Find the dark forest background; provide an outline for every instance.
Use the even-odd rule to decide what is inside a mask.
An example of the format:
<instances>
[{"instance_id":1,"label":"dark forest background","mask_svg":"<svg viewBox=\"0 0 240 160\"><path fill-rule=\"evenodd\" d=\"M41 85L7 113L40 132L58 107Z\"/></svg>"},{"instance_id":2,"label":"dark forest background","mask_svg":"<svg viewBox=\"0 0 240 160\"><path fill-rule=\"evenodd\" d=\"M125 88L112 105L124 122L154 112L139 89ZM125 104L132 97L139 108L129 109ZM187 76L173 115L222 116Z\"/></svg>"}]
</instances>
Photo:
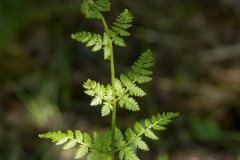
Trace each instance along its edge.
<instances>
[{"instance_id":1,"label":"dark forest background","mask_svg":"<svg viewBox=\"0 0 240 160\"><path fill-rule=\"evenodd\" d=\"M115 47L117 74L128 71L130 66L143 51L150 48L154 55L155 62L153 80L150 84L144 85L147 95L139 101L142 112L137 113L118 110L118 126L123 129L132 125L135 120L140 120L158 112L170 111L175 112L180 112L180 116L169 125L169 129L158 134L161 138L157 142L148 141L151 152L139 152L141 159L150 160L160 155L167 153L172 160L240 160L240 0L150 0L131 0L125 1L113 0L111 13L105 15L109 24L123 9L128 8L134 15L134 26L131 30L132 37L126 39L128 47L124 48ZM95 130L105 130L110 124L110 117L101 117L98 107L89 106L90 98L83 93L82 84L89 78L105 83L109 82L110 71L108 63L104 62L102 53L90 53L90 49L70 38L70 34L85 30L95 32L101 32L103 28L100 21L85 19L80 12L81 1L77 0L40 0L0 0L0 160L69 160L74 158L74 150L62 151L60 147L54 145L47 140L39 139L37 134L54 130L80 129L91 133Z\"/></svg>"}]
</instances>

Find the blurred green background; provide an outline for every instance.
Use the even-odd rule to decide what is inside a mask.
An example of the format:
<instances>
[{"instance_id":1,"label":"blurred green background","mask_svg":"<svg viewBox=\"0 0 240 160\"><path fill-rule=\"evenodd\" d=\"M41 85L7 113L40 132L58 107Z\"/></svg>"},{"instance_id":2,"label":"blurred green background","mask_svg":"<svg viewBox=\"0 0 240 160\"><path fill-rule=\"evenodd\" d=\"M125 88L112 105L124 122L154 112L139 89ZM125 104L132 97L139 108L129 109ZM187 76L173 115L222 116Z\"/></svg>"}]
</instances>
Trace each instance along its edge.
<instances>
[{"instance_id":1,"label":"blurred green background","mask_svg":"<svg viewBox=\"0 0 240 160\"><path fill-rule=\"evenodd\" d=\"M131 0L127 1L113 0L111 13L105 15L109 23L124 9L128 8L134 15L134 26L131 30L132 37L126 39L128 47L124 48L115 47L117 74L128 72L130 66L142 52L149 48L153 51L156 64L154 68L154 78L152 82L144 86L148 95L139 101L142 113L135 113L119 110L117 123L120 128L125 129L133 124L135 120L140 120L158 112L169 111L180 112L180 116L170 125L168 130L158 134L162 138L156 142L148 141L151 152L139 152L141 159L150 160L160 155L167 153L172 160L240 160L240 0L186 0L182 1L166 0ZM89 78L105 83L109 82L110 73L108 63L104 62L102 53L90 53L90 49L70 38L71 33L85 30L95 32L101 32L103 28L99 21L85 19L80 12L81 1L77 0L40 0L0 0L0 160L68 160L73 159L74 150L62 151L60 147L52 145L48 140L39 139L37 134L54 130L80 129L91 133L95 130L105 130L110 124L110 117L101 117L98 107L89 107L90 98L83 93L82 84Z\"/></svg>"}]
</instances>

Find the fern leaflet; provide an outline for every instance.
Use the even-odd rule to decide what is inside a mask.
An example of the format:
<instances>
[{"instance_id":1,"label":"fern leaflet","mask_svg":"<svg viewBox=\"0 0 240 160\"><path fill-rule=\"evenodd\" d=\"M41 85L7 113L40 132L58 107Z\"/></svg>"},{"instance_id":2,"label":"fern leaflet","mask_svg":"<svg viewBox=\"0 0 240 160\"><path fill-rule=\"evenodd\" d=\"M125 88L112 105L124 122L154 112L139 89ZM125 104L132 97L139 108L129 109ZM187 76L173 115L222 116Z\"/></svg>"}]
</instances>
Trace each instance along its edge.
<instances>
[{"instance_id":1,"label":"fern leaflet","mask_svg":"<svg viewBox=\"0 0 240 160\"><path fill-rule=\"evenodd\" d=\"M145 126L142 126L140 123L136 122L134 126L134 131L130 128L127 129L125 133L126 138L127 142L123 147L118 150L121 150L126 147L133 143L135 147L140 149L143 150L147 150L149 149L147 145L141 138L144 135L149 138L155 140L159 138L151 131L154 130L162 130L166 128L160 128L171 122L171 119L179 115L177 114L179 113L163 113L162 115L160 114L155 115L157 116L152 116L151 120L147 119L145 121ZM159 127L156 127L157 126Z\"/></svg>"},{"instance_id":2,"label":"fern leaflet","mask_svg":"<svg viewBox=\"0 0 240 160\"><path fill-rule=\"evenodd\" d=\"M122 159L127 160L139 160L139 159L134 152L131 147L127 147L123 148L119 153L119 156L120 160L124 160Z\"/></svg>"},{"instance_id":3,"label":"fern leaflet","mask_svg":"<svg viewBox=\"0 0 240 160\"><path fill-rule=\"evenodd\" d=\"M84 156L88 153L89 148L92 148L92 140L90 136L86 133L84 131L83 135L82 132L78 130L74 131L76 132L74 133L70 130L68 130L67 133L62 133L61 131L53 132L49 132L44 134L40 134L39 137L41 138L45 138L50 139L57 145L63 145L63 149L68 149L74 147L78 143L80 144L75 156L76 159L82 158Z\"/></svg>"},{"instance_id":4,"label":"fern leaflet","mask_svg":"<svg viewBox=\"0 0 240 160\"><path fill-rule=\"evenodd\" d=\"M82 43L87 43L86 46L89 47L93 46L92 51L94 52L99 51L102 47L103 43L102 36L99 34L91 34L90 32L86 32L84 31L82 32L81 32L74 34L71 35L71 38L76 40Z\"/></svg>"},{"instance_id":5,"label":"fern leaflet","mask_svg":"<svg viewBox=\"0 0 240 160\"><path fill-rule=\"evenodd\" d=\"M135 80L139 83L145 83L151 81L152 79L149 75L153 74L151 73L153 72L147 69L152 66L154 64L153 61L152 55L150 50L145 51L147 52L142 53L138 60L131 66L132 70L132 71L128 73L128 75L131 80Z\"/></svg>"},{"instance_id":6,"label":"fern leaflet","mask_svg":"<svg viewBox=\"0 0 240 160\"><path fill-rule=\"evenodd\" d=\"M113 41L115 45L122 46L122 47L126 46L126 44L123 38L119 37L122 36L130 36L130 34L126 29L130 28L132 26L131 22L132 24L133 17L131 13L126 8L123 12L118 15L115 21L114 23L113 21L113 25L111 29L110 31L109 29L109 34Z\"/></svg>"},{"instance_id":7,"label":"fern leaflet","mask_svg":"<svg viewBox=\"0 0 240 160\"><path fill-rule=\"evenodd\" d=\"M138 103L131 97L130 98L128 94L125 94L124 97L123 95L119 101L120 108L121 107L125 107L127 110L136 111L140 110Z\"/></svg>"},{"instance_id":8,"label":"fern leaflet","mask_svg":"<svg viewBox=\"0 0 240 160\"><path fill-rule=\"evenodd\" d=\"M92 101L91 101L90 105L95 106L103 104L102 111L101 109L102 116L106 116L109 115L112 109L112 87L108 84L106 87L95 81L89 79L84 83L83 87L87 90L85 90L85 93L93 97Z\"/></svg>"},{"instance_id":9,"label":"fern leaflet","mask_svg":"<svg viewBox=\"0 0 240 160\"><path fill-rule=\"evenodd\" d=\"M121 15L118 15L115 22L113 23L112 30L115 31L116 34L118 35L118 34L122 36L130 36L130 33L125 30L129 28L132 26L131 22L132 24L133 17L131 13L132 12L128 12L130 11L126 9L121 13L119 14Z\"/></svg>"},{"instance_id":10,"label":"fern leaflet","mask_svg":"<svg viewBox=\"0 0 240 160\"><path fill-rule=\"evenodd\" d=\"M124 86L126 87L129 92L129 93L131 96L135 96L142 97L146 95L146 94L141 88L137 87L134 83L134 81L132 81L126 76L122 74L121 73L120 79L123 85Z\"/></svg>"},{"instance_id":11,"label":"fern leaflet","mask_svg":"<svg viewBox=\"0 0 240 160\"><path fill-rule=\"evenodd\" d=\"M97 0L95 3L94 0L83 0L83 2L81 6L81 11L85 16L87 18L94 18L101 19L101 12L104 11L109 11L110 9L110 2L107 0Z\"/></svg>"}]
</instances>

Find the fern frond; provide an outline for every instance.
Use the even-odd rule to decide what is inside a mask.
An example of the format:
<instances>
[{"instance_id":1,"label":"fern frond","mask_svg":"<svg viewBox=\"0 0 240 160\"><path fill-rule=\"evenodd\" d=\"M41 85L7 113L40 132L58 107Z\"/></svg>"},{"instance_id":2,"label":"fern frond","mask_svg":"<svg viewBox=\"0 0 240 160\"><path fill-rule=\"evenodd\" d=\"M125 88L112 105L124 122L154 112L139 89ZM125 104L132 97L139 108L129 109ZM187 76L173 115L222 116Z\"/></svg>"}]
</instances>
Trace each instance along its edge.
<instances>
[{"instance_id":1,"label":"fern frond","mask_svg":"<svg viewBox=\"0 0 240 160\"><path fill-rule=\"evenodd\" d=\"M93 97L93 98L90 104L91 106L95 106L103 104L101 111L102 116L106 116L110 114L111 110L113 109L112 104L112 99L113 101L112 94L112 87L108 84L106 87L95 81L89 79L84 83L83 87L87 90L85 90L85 93Z\"/></svg>"},{"instance_id":2,"label":"fern frond","mask_svg":"<svg viewBox=\"0 0 240 160\"><path fill-rule=\"evenodd\" d=\"M132 130L131 128L128 128L125 133L126 139L128 141L128 145L130 141L137 136Z\"/></svg>"},{"instance_id":3,"label":"fern frond","mask_svg":"<svg viewBox=\"0 0 240 160\"><path fill-rule=\"evenodd\" d=\"M81 32L74 34L71 35L71 38L76 40L82 43L87 43L86 46L89 47L93 46L92 51L94 52L99 51L102 47L103 43L102 36L99 34L91 34L90 32L86 32L84 31L82 32Z\"/></svg>"},{"instance_id":4,"label":"fern frond","mask_svg":"<svg viewBox=\"0 0 240 160\"><path fill-rule=\"evenodd\" d=\"M149 138L155 140L159 139L158 138L152 131L153 130L163 130L167 124L171 122L172 118L178 116L178 113L163 113L162 115L160 114L155 115L157 116L152 116L151 119L146 119L144 125L146 126L142 126L140 123L136 122L134 125L134 131L130 128L127 129L125 133L126 138L127 142L123 147L119 149L120 152L123 148L124 148L131 145L132 144L134 144L135 147L140 149L143 150L149 150L149 149L146 143L142 140L142 136L144 135Z\"/></svg>"},{"instance_id":5,"label":"fern frond","mask_svg":"<svg viewBox=\"0 0 240 160\"><path fill-rule=\"evenodd\" d=\"M122 36L130 36L130 33L125 30L129 28L132 26L131 22L132 24L133 17L131 13L132 12L129 12L126 8L123 12L118 15L115 22L113 24L112 29L118 36L118 34Z\"/></svg>"},{"instance_id":6,"label":"fern frond","mask_svg":"<svg viewBox=\"0 0 240 160\"><path fill-rule=\"evenodd\" d=\"M130 98L128 94L125 94L124 97L123 95L119 101L120 108L121 107L123 107L127 109L127 110L136 111L140 110L138 103L131 97Z\"/></svg>"},{"instance_id":7,"label":"fern frond","mask_svg":"<svg viewBox=\"0 0 240 160\"><path fill-rule=\"evenodd\" d=\"M122 96L125 94L126 90L123 86L120 80L116 78L115 81L115 82L114 86L116 91L115 91L117 96L121 97Z\"/></svg>"},{"instance_id":8,"label":"fern frond","mask_svg":"<svg viewBox=\"0 0 240 160\"><path fill-rule=\"evenodd\" d=\"M121 131L119 130L121 129L115 128L115 146L119 149L123 147L126 143L126 140L124 140L124 137Z\"/></svg>"},{"instance_id":9,"label":"fern frond","mask_svg":"<svg viewBox=\"0 0 240 160\"><path fill-rule=\"evenodd\" d=\"M85 93L95 98L92 99L92 100L90 105L94 106L102 104L102 102L104 99L106 92L106 90L104 86L97 82L89 79L84 83L83 87L86 89Z\"/></svg>"},{"instance_id":10,"label":"fern frond","mask_svg":"<svg viewBox=\"0 0 240 160\"><path fill-rule=\"evenodd\" d=\"M88 153L88 149L90 149L86 146L83 145L79 146L79 148L77 150L74 158L77 159L79 159L83 157Z\"/></svg>"},{"instance_id":11,"label":"fern frond","mask_svg":"<svg viewBox=\"0 0 240 160\"><path fill-rule=\"evenodd\" d=\"M109 115L112 109L112 104L108 102L104 102L103 105L102 109L101 110L101 114L102 116L106 116Z\"/></svg>"},{"instance_id":12,"label":"fern frond","mask_svg":"<svg viewBox=\"0 0 240 160\"><path fill-rule=\"evenodd\" d=\"M146 143L142 140L141 136L139 136L134 132L133 132L131 128L128 128L125 133L127 141L128 141L127 144L131 145L129 144L133 143L135 147L145 151L149 150L149 149ZM136 132L136 130L140 132L139 135L141 132L139 131L144 129L141 127L142 128L138 128L139 126L137 125L141 125L139 123L135 123L135 125L134 126Z\"/></svg>"},{"instance_id":13,"label":"fern frond","mask_svg":"<svg viewBox=\"0 0 240 160\"><path fill-rule=\"evenodd\" d=\"M135 138L133 142L136 147L140 149L145 151L149 151L149 148L147 144L145 144L147 143L143 141L141 137L136 137L136 140Z\"/></svg>"},{"instance_id":14,"label":"fern frond","mask_svg":"<svg viewBox=\"0 0 240 160\"><path fill-rule=\"evenodd\" d=\"M132 14L126 8L123 12L118 15L115 21L114 23L113 21L113 25L110 30L109 28L109 33L108 33L115 45L121 46L124 47L126 46L126 44L123 38L121 37L126 36L130 36L130 33L127 31L126 30L132 26L132 22L133 18Z\"/></svg>"},{"instance_id":15,"label":"fern frond","mask_svg":"<svg viewBox=\"0 0 240 160\"><path fill-rule=\"evenodd\" d=\"M144 134L145 136L149 138L154 140L158 140L159 138L150 130L146 130Z\"/></svg>"},{"instance_id":16,"label":"fern frond","mask_svg":"<svg viewBox=\"0 0 240 160\"><path fill-rule=\"evenodd\" d=\"M133 96L133 95L135 96L142 97L146 95L146 93L140 88L136 86L137 85L133 83L135 82L131 80L126 76L122 74L121 73L120 79L122 83L127 89L128 90L130 95Z\"/></svg>"},{"instance_id":17,"label":"fern frond","mask_svg":"<svg viewBox=\"0 0 240 160\"><path fill-rule=\"evenodd\" d=\"M109 11L110 9L110 4L109 0L97 0L95 4L97 10L102 11Z\"/></svg>"},{"instance_id":18,"label":"fern frond","mask_svg":"<svg viewBox=\"0 0 240 160\"><path fill-rule=\"evenodd\" d=\"M103 47L104 53L104 60L105 60L109 59L111 52L111 47L109 45L109 40L110 38L106 32L104 32L103 37L103 41L104 49Z\"/></svg>"},{"instance_id":19,"label":"fern frond","mask_svg":"<svg viewBox=\"0 0 240 160\"><path fill-rule=\"evenodd\" d=\"M110 153L111 149L112 135L110 130L106 132L105 132L102 137L102 147L103 145L102 149L104 152L109 153Z\"/></svg>"},{"instance_id":20,"label":"fern frond","mask_svg":"<svg viewBox=\"0 0 240 160\"><path fill-rule=\"evenodd\" d=\"M137 80L131 80L126 76L122 74L120 76L120 80L116 79L115 80L115 89L116 95L117 97L116 102L118 102L120 106L132 111L136 111L140 110L138 103L135 100L135 99L130 96L136 96L141 97L147 94L142 90L142 89L137 86L136 87L135 81Z\"/></svg>"},{"instance_id":21,"label":"fern frond","mask_svg":"<svg viewBox=\"0 0 240 160\"><path fill-rule=\"evenodd\" d=\"M108 33L115 45L123 47L127 46L126 45L126 44L124 40L124 39L119 36L118 37L118 33L113 31L114 30L109 29L109 32Z\"/></svg>"},{"instance_id":22,"label":"fern frond","mask_svg":"<svg viewBox=\"0 0 240 160\"><path fill-rule=\"evenodd\" d=\"M111 160L110 154L111 148L111 131L106 131L102 137L96 132L94 132L94 136L92 144L93 148L90 151L90 152L87 157L87 160L101 160L105 159L107 160Z\"/></svg>"},{"instance_id":23,"label":"fern frond","mask_svg":"<svg viewBox=\"0 0 240 160\"><path fill-rule=\"evenodd\" d=\"M127 147L123 148L121 151L120 149L119 156L120 160L124 160L122 159L127 160L140 160L136 155L132 149L131 147Z\"/></svg>"},{"instance_id":24,"label":"fern frond","mask_svg":"<svg viewBox=\"0 0 240 160\"><path fill-rule=\"evenodd\" d=\"M152 54L150 50L147 50L147 51L141 54L141 55L135 63L131 67L132 71L128 73L128 75L131 80L135 80L139 83L145 83L152 80L152 79L149 75L153 74L151 73L153 72L147 69L152 66L154 64L153 61Z\"/></svg>"},{"instance_id":25,"label":"fern frond","mask_svg":"<svg viewBox=\"0 0 240 160\"><path fill-rule=\"evenodd\" d=\"M136 122L134 125L134 128L137 134L138 132L138 134L141 133L143 130L144 132L144 129L140 123Z\"/></svg>"},{"instance_id":26,"label":"fern frond","mask_svg":"<svg viewBox=\"0 0 240 160\"><path fill-rule=\"evenodd\" d=\"M108 154L111 150L111 140L112 136L111 135L111 131L108 131L104 133L102 137L98 135L100 134L96 133L98 132L94 132L93 146L94 150L96 150L100 152L98 153L103 153Z\"/></svg>"},{"instance_id":27,"label":"fern frond","mask_svg":"<svg viewBox=\"0 0 240 160\"><path fill-rule=\"evenodd\" d=\"M110 9L110 2L107 0L97 0L96 2L93 0L83 0L83 2L81 6L81 11L85 16L87 18L95 18L100 19L101 17L101 12L104 11L109 11Z\"/></svg>"},{"instance_id":28,"label":"fern frond","mask_svg":"<svg viewBox=\"0 0 240 160\"><path fill-rule=\"evenodd\" d=\"M63 145L63 147L62 148L66 150L75 146L76 146L77 142L79 144L79 148L77 150L75 155L75 159L79 159L86 155L88 152L90 150L88 149L93 147L92 144L92 140L90 136L86 133L84 132L83 134L81 131L77 130L73 133L73 131L69 130L68 129L67 133L62 133L61 131L53 132L49 132L44 134L40 134L39 137L41 138L45 138L50 139L57 145Z\"/></svg>"},{"instance_id":29,"label":"fern frond","mask_svg":"<svg viewBox=\"0 0 240 160\"><path fill-rule=\"evenodd\" d=\"M100 160L100 152L97 150L91 149L91 152L88 154L87 159L88 160Z\"/></svg>"},{"instance_id":30,"label":"fern frond","mask_svg":"<svg viewBox=\"0 0 240 160\"><path fill-rule=\"evenodd\" d=\"M116 36L114 39L113 37L114 41L113 40L114 44L119 46L124 47L126 46L126 44L123 38Z\"/></svg>"}]
</instances>

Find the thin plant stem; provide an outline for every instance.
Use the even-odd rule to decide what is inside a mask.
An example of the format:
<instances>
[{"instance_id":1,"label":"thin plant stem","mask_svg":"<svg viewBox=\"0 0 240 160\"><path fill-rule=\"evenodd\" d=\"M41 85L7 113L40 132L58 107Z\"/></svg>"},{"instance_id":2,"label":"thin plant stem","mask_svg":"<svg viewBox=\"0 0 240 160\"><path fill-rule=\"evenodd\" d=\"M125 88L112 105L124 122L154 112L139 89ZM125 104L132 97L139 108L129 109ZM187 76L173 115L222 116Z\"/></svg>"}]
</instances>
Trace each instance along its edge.
<instances>
[{"instance_id":1,"label":"thin plant stem","mask_svg":"<svg viewBox=\"0 0 240 160\"><path fill-rule=\"evenodd\" d=\"M115 85L115 73L114 58L113 51L112 40L109 39L109 45L108 43L110 50L110 59L111 75L112 92L113 101L112 105L113 105L112 111L112 115L111 130L112 137L111 148L111 156L113 160L114 160L114 142L115 136L116 120L116 102ZM103 16L101 16L102 21L104 26L104 28L107 34L108 34L109 30L106 22Z\"/></svg>"}]
</instances>

